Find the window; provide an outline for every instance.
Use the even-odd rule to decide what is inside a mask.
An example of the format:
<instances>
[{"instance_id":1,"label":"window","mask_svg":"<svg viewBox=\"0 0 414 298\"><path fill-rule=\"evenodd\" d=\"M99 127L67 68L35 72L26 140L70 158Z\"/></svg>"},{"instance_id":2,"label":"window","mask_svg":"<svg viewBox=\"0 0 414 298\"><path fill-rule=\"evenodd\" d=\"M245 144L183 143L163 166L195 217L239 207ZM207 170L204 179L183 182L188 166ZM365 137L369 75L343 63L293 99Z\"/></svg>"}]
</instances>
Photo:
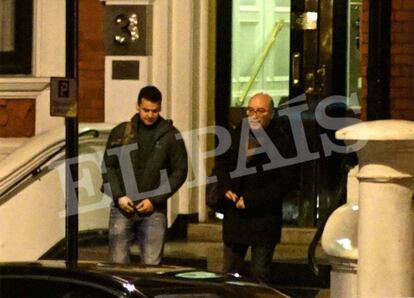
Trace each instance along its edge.
<instances>
[{"instance_id":1,"label":"window","mask_svg":"<svg viewBox=\"0 0 414 298\"><path fill-rule=\"evenodd\" d=\"M33 17L33 0L2 0L0 3L0 74L31 74L32 70L32 39Z\"/></svg>"},{"instance_id":2,"label":"window","mask_svg":"<svg viewBox=\"0 0 414 298\"><path fill-rule=\"evenodd\" d=\"M232 48L231 107L246 106L249 97L258 92L265 90L273 97L275 106L278 106L281 101L289 96L289 68L290 46L290 22L291 0L233 0L232 15Z\"/></svg>"}]
</instances>

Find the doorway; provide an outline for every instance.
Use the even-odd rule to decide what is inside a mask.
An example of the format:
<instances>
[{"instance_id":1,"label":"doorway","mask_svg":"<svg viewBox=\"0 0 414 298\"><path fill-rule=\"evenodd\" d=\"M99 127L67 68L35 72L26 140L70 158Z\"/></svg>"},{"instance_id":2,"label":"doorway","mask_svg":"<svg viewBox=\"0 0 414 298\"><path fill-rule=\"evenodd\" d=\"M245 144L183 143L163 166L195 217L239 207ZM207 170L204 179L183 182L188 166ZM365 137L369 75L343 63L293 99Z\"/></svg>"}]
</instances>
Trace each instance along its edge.
<instances>
[{"instance_id":1,"label":"doorway","mask_svg":"<svg viewBox=\"0 0 414 298\"><path fill-rule=\"evenodd\" d=\"M335 153L325 157L319 136L324 133L335 142L334 131L321 128L315 119L315 108L321 100L333 95L347 96L346 104L334 107L329 111L331 117L342 117L359 110L359 101L360 89L359 20L361 1L323 0L304 0L300 1L282 0L235 0L217 2L217 60L216 83L216 124L231 128L244 117L249 97L258 92L268 92L273 98L276 109L280 109L299 96L304 96L308 109L301 114L300 119L306 131L306 142L312 152L319 152L320 158L300 164L297 188L284 202L284 224L299 226L315 226L338 199L338 194L345 195L339 191L343 186L346 170L347 156Z\"/></svg>"}]
</instances>

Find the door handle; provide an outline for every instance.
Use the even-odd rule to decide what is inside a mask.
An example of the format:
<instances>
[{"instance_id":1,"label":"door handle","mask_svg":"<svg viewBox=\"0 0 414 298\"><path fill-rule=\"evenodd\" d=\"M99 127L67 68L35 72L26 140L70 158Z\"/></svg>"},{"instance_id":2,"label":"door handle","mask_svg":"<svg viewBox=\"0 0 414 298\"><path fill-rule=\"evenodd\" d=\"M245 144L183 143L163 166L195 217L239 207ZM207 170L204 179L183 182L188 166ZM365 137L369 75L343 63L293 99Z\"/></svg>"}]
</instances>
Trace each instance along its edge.
<instances>
[{"instance_id":1,"label":"door handle","mask_svg":"<svg viewBox=\"0 0 414 298\"><path fill-rule=\"evenodd\" d=\"M327 73L327 69L326 65L321 65L317 70L316 72L317 76L317 81L319 92L322 96L325 93L327 81L327 76L326 71Z\"/></svg>"},{"instance_id":2,"label":"door handle","mask_svg":"<svg viewBox=\"0 0 414 298\"><path fill-rule=\"evenodd\" d=\"M301 54L297 52L294 52L292 55L292 86L294 87L298 87L300 84L300 62Z\"/></svg>"}]
</instances>

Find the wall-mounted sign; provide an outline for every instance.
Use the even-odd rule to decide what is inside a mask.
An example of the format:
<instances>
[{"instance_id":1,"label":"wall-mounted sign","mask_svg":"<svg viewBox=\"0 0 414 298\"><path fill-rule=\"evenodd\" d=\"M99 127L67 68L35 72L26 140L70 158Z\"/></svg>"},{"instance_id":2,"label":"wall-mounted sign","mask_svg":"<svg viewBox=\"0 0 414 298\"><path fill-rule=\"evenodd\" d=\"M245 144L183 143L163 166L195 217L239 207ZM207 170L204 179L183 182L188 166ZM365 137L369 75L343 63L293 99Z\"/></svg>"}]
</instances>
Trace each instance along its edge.
<instances>
[{"instance_id":1,"label":"wall-mounted sign","mask_svg":"<svg viewBox=\"0 0 414 298\"><path fill-rule=\"evenodd\" d=\"M151 5L107 5L105 8L105 43L106 55L117 56L150 56L152 52L152 18L153 14Z\"/></svg>"},{"instance_id":2,"label":"wall-mounted sign","mask_svg":"<svg viewBox=\"0 0 414 298\"><path fill-rule=\"evenodd\" d=\"M72 78L51 77L51 85L50 98L50 116L66 117L73 118L77 116L77 95L76 80Z\"/></svg>"}]
</instances>

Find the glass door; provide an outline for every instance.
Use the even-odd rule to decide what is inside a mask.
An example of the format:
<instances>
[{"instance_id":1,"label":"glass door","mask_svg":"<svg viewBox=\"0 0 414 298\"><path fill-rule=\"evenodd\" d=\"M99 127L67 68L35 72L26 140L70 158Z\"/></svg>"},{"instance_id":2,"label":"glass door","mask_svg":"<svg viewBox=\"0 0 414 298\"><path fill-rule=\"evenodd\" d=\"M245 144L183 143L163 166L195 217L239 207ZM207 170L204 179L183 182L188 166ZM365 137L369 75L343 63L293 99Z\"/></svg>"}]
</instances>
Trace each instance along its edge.
<instances>
[{"instance_id":1,"label":"glass door","mask_svg":"<svg viewBox=\"0 0 414 298\"><path fill-rule=\"evenodd\" d=\"M289 68L290 46L290 21L291 5L290 0L233 0L233 6L232 17L233 21L232 32L232 56L231 107L238 107L246 106L248 98L252 95L260 91L266 90L273 98L276 106L289 96Z\"/></svg>"},{"instance_id":2,"label":"glass door","mask_svg":"<svg viewBox=\"0 0 414 298\"><path fill-rule=\"evenodd\" d=\"M320 139L321 133L326 133L333 141L335 131L328 131L320 127L315 118L315 108L323 99L332 95L349 96L348 105L354 107L358 105L360 77L358 39L359 29L358 24L360 0L351 1L333 0L233 0L230 5L228 1L218 1L217 62L216 93L216 120L218 124L232 126L237 123L245 116L244 109L250 96L258 92L267 92L273 97L276 110L290 105L292 99L302 96L307 108L296 121L300 121L306 133L306 142L311 152L319 152L320 158L299 164L297 187L284 203L284 223L302 226L314 226L328 211L336 199L342 177L347 174L343 171L344 156L339 154L324 155ZM347 114L347 105L332 109L330 117L340 117ZM226 24L231 26L231 30L226 29Z\"/></svg>"}]
</instances>

